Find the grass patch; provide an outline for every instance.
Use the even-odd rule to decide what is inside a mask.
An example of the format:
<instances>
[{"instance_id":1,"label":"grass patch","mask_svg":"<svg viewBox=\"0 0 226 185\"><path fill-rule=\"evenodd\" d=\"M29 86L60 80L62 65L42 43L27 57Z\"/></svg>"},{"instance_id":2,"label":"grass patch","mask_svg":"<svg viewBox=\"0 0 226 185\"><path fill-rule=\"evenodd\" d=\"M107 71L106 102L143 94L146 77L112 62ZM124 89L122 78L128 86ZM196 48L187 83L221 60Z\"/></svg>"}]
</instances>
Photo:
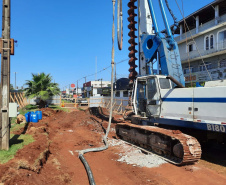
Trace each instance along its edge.
<instances>
[{"instance_id":1,"label":"grass patch","mask_svg":"<svg viewBox=\"0 0 226 185\"><path fill-rule=\"evenodd\" d=\"M36 105L28 104L30 105L26 105L24 108L27 110L39 109L38 108L38 106Z\"/></svg>"},{"instance_id":2,"label":"grass patch","mask_svg":"<svg viewBox=\"0 0 226 185\"><path fill-rule=\"evenodd\" d=\"M71 101L67 100L62 100L62 104L63 102L66 103L71 103Z\"/></svg>"},{"instance_id":3,"label":"grass patch","mask_svg":"<svg viewBox=\"0 0 226 185\"><path fill-rule=\"evenodd\" d=\"M19 109L20 114L24 115L28 112L39 110L37 105L34 105L30 104L21 109Z\"/></svg>"},{"instance_id":4,"label":"grass patch","mask_svg":"<svg viewBox=\"0 0 226 185\"><path fill-rule=\"evenodd\" d=\"M10 149L7 151L3 151L5 150L0 151L0 164L3 164L7 162L14 157L14 156L18 150L22 148L26 145L30 144L30 143L34 142L34 140L32 136L27 134L25 135L15 135L11 134L10 139Z\"/></svg>"},{"instance_id":5,"label":"grass patch","mask_svg":"<svg viewBox=\"0 0 226 185\"><path fill-rule=\"evenodd\" d=\"M10 119L10 121L11 125L15 124L17 119L17 117L14 117Z\"/></svg>"},{"instance_id":6,"label":"grass patch","mask_svg":"<svg viewBox=\"0 0 226 185\"><path fill-rule=\"evenodd\" d=\"M78 110L82 111L86 111L85 110L79 107L78 106Z\"/></svg>"},{"instance_id":7,"label":"grass patch","mask_svg":"<svg viewBox=\"0 0 226 185\"><path fill-rule=\"evenodd\" d=\"M49 108L51 108L55 110L61 110L65 112L70 112L70 110L66 108L63 108L59 106L55 105L49 105Z\"/></svg>"},{"instance_id":8,"label":"grass patch","mask_svg":"<svg viewBox=\"0 0 226 185\"><path fill-rule=\"evenodd\" d=\"M10 131L13 132L19 130L20 130L20 129L25 127L25 123L23 124L15 124L11 125Z\"/></svg>"}]
</instances>

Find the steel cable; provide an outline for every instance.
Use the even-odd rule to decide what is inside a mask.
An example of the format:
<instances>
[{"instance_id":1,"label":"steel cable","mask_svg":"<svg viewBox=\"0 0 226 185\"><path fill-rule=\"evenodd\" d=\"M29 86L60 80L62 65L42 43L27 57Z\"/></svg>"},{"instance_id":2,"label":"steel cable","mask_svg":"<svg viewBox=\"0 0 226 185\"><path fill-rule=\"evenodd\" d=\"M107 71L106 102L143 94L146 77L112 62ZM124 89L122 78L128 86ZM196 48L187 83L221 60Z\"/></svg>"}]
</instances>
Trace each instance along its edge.
<instances>
[{"instance_id":1,"label":"steel cable","mask_svg":"<svg viewBox=\"0 0 226 185\"><path fill-rule=\"evenodd\" d=\"M171 9L169 5L168 0L165 0L165 2L169 12L171 15L174 21L174 27L172 33L173 35L174 33L178 27L179 25L176 17Z\"/></svg>"},{"instance_id":2,"label":"steel cable","mask_svg":"<svg viewBox=\"0 0 226 185\"><path fill-rule=\"evenodd\" d=\"M177 0L175 0L175 1L182 16L185 24L190 34L190 36L194 43L197 50L202 61L209 76L211 81L212 81L212 78L209 71L208 70L205 62L202 55L201 54L201 53L197 45L196 41L195 41L192 32L191 34L191 30L190 30L185 18L182 12ZM187 41L187 36L186 39Z\"/></svg>"}]
</instances>

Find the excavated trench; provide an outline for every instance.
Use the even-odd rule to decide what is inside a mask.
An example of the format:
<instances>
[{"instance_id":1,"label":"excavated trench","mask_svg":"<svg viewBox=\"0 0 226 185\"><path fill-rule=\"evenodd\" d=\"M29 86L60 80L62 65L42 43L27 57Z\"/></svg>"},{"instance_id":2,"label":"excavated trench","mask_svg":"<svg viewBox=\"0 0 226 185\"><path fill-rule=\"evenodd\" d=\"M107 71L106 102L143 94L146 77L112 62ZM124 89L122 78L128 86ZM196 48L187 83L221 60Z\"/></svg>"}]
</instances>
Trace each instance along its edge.
<instances>
[{"instance_id":1,"label":"excavated trench","mask_svg":"<svg viewBox=\"0 0 226 185\"><path fill-rule=\"evenodd\" d=\"M74 184L89 184L88 179L83 165L79 159L76 151L88 148L98 147L103 145L102 141L102 137L107 126L108 122L101 119L93 115L88 111L75 111L69 113L44 109L43 120L38 123L31 123L24 128L14 133L15 135L26 134L32 135L35 141L17 152L14 158L8 162L0 165L0 183L4 183L4 185L18 184L22 185L27 184L31 185ZM184 167L178 167L168 164L163 164L158 168L148 168L161 161L153 156L146 155L130 146L124 143L120 140L115 139L114 123L109 136L110 148L104 152L85 154L88 161L91 167L97 184L123 184L127 185L136 184L160 184L164 185L173 184L177 185L182 184L196 184L198 178L200 182L208 184L214 183L221 184L225 184L226 176L219 174L225 169L218 167L219 170L209 170L213 167L212 165L207 169L203 167L203 163L192 166ZM134 161L140 162L137 165Z\"/></svg>"}]
</instances>

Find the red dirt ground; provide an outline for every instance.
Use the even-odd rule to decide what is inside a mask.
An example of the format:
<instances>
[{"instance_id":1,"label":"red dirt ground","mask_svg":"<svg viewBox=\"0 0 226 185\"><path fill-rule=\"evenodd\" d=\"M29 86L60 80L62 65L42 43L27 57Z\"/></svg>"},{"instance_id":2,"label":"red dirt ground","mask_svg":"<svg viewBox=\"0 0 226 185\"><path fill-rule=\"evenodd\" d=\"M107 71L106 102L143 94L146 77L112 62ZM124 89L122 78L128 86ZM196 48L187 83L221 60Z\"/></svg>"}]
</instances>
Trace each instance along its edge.
<instances>
[{"instance_id":1,"label":"red dirt ground","mask_svg":"<svg viewBox=\"0 0 226 185\"><path fill-rule=\"evenodd\" d=\"M102 127L107 128L107 122L99 119L90 115L88 111L75 111L68 113L60 111L55 111L48 108L43 110L43 119L38 123L30 123L27 128L16 132L16 134L26 133L34 136L35 141L17 152L16 157L4 165L0 165L0 183L4 183L4 185L12 184L25 185L54 185L69 184L84 185L89 184L87 175L84 167L78 156L77 150L100 146L103 146L101 139L104 134ZM116 161L119 157L116 153L119 152L117 147L110 147L108 150L96 153L89 153L84 155L89 163L95 178L96 184L101 185L131 185L136 184L169 185L216 184L225 184L226 180L226 174L216 170L208 169L205 164L196 164L192 166L187 166L179 167L169 164L165 164L156 168L137 167ZM114 137L115 133L111 132L109 137ZM226 167L220 167L223 169Z\"/></svg>"}]
</instances>

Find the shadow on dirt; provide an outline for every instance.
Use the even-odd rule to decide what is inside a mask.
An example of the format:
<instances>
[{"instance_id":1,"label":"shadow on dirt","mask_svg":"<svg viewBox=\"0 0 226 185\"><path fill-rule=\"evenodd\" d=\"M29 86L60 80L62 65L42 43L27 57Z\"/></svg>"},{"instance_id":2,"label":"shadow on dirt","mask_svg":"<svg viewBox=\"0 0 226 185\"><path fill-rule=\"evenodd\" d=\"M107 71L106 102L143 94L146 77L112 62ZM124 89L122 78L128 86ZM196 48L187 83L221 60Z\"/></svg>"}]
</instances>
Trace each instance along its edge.
<instances>
[{"instance_id":1,"label":"shadow on dirt","mask_svg":"<svg viewBox=\"0 0 226 185\"><path fill-rule=\"evenodd\" d=\"M11 146L15 144L18 144L23 142L25 141L21 139L17 139L21 136L19 135L25 134L28 128L29 124L30 123L26 123L26 124L21 133L19 134L14 135L10 140L9 143L10 147Z\"/></svg>"},{"instance_id":2,"label":"shadow on dirt","mask_svg":"<svg viewBox=\"0 0 226 185\"><path fill-rule=\"evenodd\" d=\"M104 133L105 134L106 134L106 130L103 126L101 122L100 122L96 119L94 117L90 117L91 120L92 118L92 120L100 125Z\"/></svg>"},{"instance_id":3,"label":"shadow on dirt","mask_svg":"<svg viewBox=\"0 0 226 185\"><path fill-rule=\"evenodd\" d=\"M225 159L226 153L226 149L221 146L222 147L219 147L215 145L210 144L206 143L208 144L202 145L202 156L201 158L206 161L212 163L226 167L226 157Z\"/></svg>"}]
</instances>

